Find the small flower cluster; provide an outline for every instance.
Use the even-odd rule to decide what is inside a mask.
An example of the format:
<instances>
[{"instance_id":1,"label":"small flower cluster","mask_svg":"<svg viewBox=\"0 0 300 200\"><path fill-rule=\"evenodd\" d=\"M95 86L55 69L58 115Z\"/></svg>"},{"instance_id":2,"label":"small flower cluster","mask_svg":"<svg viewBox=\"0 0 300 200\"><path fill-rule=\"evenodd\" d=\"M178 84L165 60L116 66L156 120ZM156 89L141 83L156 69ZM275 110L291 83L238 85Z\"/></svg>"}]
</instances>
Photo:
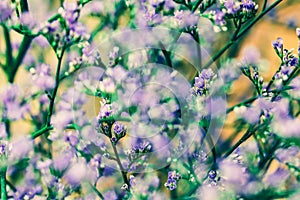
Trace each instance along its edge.
<instances>
[{"instance_id":1,"label":"small flower cluster","mask_svg":"<svg viewBox=\"0 0 300 200\"><path fill-rule=\"evenodd\" d=\"M48 90L54 88L55 82L53 76L51 76L50 71L50 66L46 64L41 64L35 68L31 68L30 71L32 74L32 78L34 83L39 89L44 90Z\"/></svg>"},{"instance_id":2,"label":"small flower cluster","mask_svg":"<svg viewBox=\"0 0 300 200\"><path fill-rule=\"evenodd\" d=\"M210 69L205 69L203 70L202 70L198 77L195 78L195 81L194 85L192 89L194 94L196 95L203 96L207 94L210 88L210 85L212 80L214 76L214 72Z\"/></svg>"},{"instance_id":3,"label":"small flower cluster","mask_svg":"<svg viewBox=\"0 0 300 200\"><path fill-rule=\"evenodd\" d=\"M1 23L4 22L10 18L13 13L14 9L10 2L8 0L4 0L0 2L0 21Z\"/></svg>"},{"instance_id":4,"label":"small flower cluster","mask_svg":"<svg viewBox=\"0 0 300 200\"><path fill-rule=\"evenodd\" d=\"M280 69L277 71L274 77L276 86L280 88L281 87L283 82L287 80L292 72L297 66L298 68L299 59L296 54L293 54L293 49L289 50L284 48L283 45L283 39L281 38L277 38L277 40L272 42L272 45L275 50L275 51L281 60L282 61Z\"/></svg>"},{"instance_id":5,"label":"small flower cluster","mask_svg":"<svg viewBox=\"0 0 300 200\"><path fill-rule=\"evenodd\" d=\"M181 179L181 175L175 171L169 171L168 174L168 179L166 183L163 185L167 188L172 191L173 190L177 188L177 181Z\"/></svg>"},{"instance_id":6,"label":"small flower cluster","mask_svg":"<svg viewBox=\"0 0 300 200\"><path fill-rule=\"evenodd\" d=\"M23 103L23 100L21 90L17 85L13 84L9 84L2 90L0 100L1 98L1 106L2 112L3 112L1 117L6 119L13 120L18 120L24 117L25 113L29 111L30 109L30 105L28 104Z\"/></svg>"},{"instance_id":7,"label":"small flower cluster","mask_svg":"<svg viewBox=\"0 0 300 200\"><path fill-rule=\"evenodd\" d=\"M226 14L235 15L243 15L246 17L253 17L256 12L258 8L258 5L252 0L220 0L221 4L223 5L225 9L224 11Z\"/></svg>"},{"instance_id":8,"label":"small flower cluster","mask_svg":"<svg viewBox=\"0 0 300 200\"><path fill-rule=\"evenodd\" d=\"M123 124L119 122L115 122L113 125L113 129L114 137L113 135L111 139L114 144L116 144L120 139L126 135L126 128L124 124L123 126Z\"/></svg>"},{"instance_id":9,"label":"small flower cluster","mask_svg":"<svg viewBox=\"0 0 300 200\"><path fill-rule=\"evenodd\" d=\"M233 20L236 26L239 26L238 23L244 23L250 19L254 17L258 9L258 6L254 1L250 0L220 0L221 5L220 9L213 10L209 12L209 14L208 18L213 22L215 26L214 28L217 32L221 30L226 31L227 31L226 20L230 19L234 19Z\"/></svg>"}]
</instances>

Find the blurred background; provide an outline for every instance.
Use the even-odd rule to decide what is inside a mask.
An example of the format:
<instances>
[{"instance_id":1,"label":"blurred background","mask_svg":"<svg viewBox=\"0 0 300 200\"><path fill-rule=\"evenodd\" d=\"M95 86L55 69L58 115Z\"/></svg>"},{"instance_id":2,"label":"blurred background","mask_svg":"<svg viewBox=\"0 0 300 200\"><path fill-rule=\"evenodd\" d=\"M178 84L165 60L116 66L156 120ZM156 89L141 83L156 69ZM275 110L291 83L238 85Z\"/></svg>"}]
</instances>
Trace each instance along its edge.
<instances>
[{"instance_id":1,"label":"blurred background","mask_svg":"<svg viewBox=\"0 0 300 200\"><path fill-rule=\"evenodd\" d=\"M238 62L243 63L251 62L255 60L259 69L266 82L272 77L280 65L280 61L272 47L272 41L279 37L284 38L284 47L288 49L294 48L296 54L298 47L298 40L295 31L296 27L300 27L300 0L284 0L279 6L261 20L226 52L221 57L215 64L220 66L227 58L237 59ZM42 56L46 63L51 66L54 73L57 60L55 54L46 43L42 53L39 46L32 44L32 48L29 52L30 56L24 59L25 64L21 65L17 74L15 81L23 90L24 94L30 92L32 86L31 77L27 70L26 62L30 59L38 59ZM114 27L104 21L101 21L99 17L95 16L85 16L83 11L81 20L88 28L88 32L92 33L96 30L101 30L93 35L94 39L93 43L102 43L100 42L111 35L114 31ZM35 0L29 0L29 9L32 14L34 20L41 22L45 20L50 16L57 11L62 1L48 0L41 1ZM246 99L253 94L253 87L250 81L242 75L234 84L228 95L228 107ZM207 44L212 47L211 52L212 55L220 49L228 41L233 32L229 32L211 33L215 39L212 44ZM11 123L11 129L12 135L18 135L30 131L34 131L30 121L23 120ZM233 131L232 124L237 117L232 113L228 115L221 137L225 139L229 137ZM114 1L105 0L93 8L101 13L107 13L114 7ZM96 116L99 109L99 104L97 99L91 98L86 108L90 116ZM11 31L11 36L13 43L13 53L16 55L22 36L15 32ZM125 12L116 23L119 29L126 27L128 23L129 13ZM1 52L0 62L3 62L5 53L5 44L3 31L1 28L0 41L0 54ZM188 66L182 65L180 67L189 69L183 70L186 76L192 81L195 71ZM4 73L0 68L0 88L6 84L7 80ZM72 85L72 79L64 82L59 91L59 96L68 85ZM259 12L264 1L258 0L259 4ZM65 55L64 62L71 58ZM269 0L269 4L275 1ZM87 5L87 9L93 9ZM236 141L240 138L236 136Z\"/></svg>"}]
</instances>

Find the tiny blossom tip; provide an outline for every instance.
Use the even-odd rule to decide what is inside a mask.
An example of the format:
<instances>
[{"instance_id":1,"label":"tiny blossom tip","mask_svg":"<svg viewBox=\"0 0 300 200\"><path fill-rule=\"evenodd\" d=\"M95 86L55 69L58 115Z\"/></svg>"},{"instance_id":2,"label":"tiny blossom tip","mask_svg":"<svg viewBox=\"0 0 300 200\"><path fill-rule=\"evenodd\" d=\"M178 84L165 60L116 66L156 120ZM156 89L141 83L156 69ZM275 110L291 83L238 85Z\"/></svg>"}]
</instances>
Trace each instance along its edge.
<instances>
[{"instance_id":1,"label":"tiny blossom tip","mask_svg":"<svg viewBox=\"0 0 300 200\"><path fill-rule=\"evenodd\" d=\"M296 34L298 38L299 40L300 38L300 28L296 28Z\"/></svg>"}]
</instances>

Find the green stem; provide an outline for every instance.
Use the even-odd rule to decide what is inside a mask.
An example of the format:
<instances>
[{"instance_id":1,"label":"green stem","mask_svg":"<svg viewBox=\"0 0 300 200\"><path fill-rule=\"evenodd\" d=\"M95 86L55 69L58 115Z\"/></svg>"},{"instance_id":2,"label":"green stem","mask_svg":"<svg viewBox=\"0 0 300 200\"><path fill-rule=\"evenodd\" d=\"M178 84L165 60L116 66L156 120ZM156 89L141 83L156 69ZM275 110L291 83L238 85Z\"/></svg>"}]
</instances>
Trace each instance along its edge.
<instances>
[{"instance_id":1,"label":"green stem","mask_svg":"<svg viewBox=\"0 0 300 200\"><path fill-rule=\"evenodd\" d=\"M160 47L165 58L166 64L171 68L173 68L171 59L170 55L171 53L167 51L165 47L162 42L159 42Z\"/></svg>"},{"instance_id":2,"label":"green stem","mask_svg":"<svg viewBox=\"0 0 300 200\"><path fill-rule=\"evenodd\" d=\"M19 52L15 61L12 66L9 67L11 68L8 68L9 77L8 78L10 83L13 83L17 72L19 67L22 62L31 43L34 37L28 36L24 36L23 40L22 40Z\"/></svg>"},{"instance_id":3,"label":"green stem","mask_svg":"<svg viewBox=\"0 0 300 200\"><path fill-rule=\"evenodd\" d=\"M270 11L274 8L280 3L284 0L278 0L276 1L267 8L264 10L252 21L237 35L237 39L239 39L241 37L253 26L264 16Z\"/></svg>"},{"instance_id":4,"label":"green stem","mask_svg":"<svg viewBox=\"0 0 300 200\"><path fill-rule=\"evenodd\" d=\"M259 168L262 169L263 169L266 164L273 157L274 153L281 143L281 141L277 138L276 137L276 142L274 144L268 152L267 154L264 158L263 160L262 158L258 164Z\"/></svg>"},{"instance_id":5,"label":"green stem","mask_svg":"<svg viewBox=\"0 0 300 200\"><path fill-rule=\"evenodd\" d=\"M2 24L5 40L6 46L6 64L5 68L9 68L13 63L12 49L11 40L8 28L7 29L6 25Z\"/></svg>"},{"instance_id":6,"label":"green stem","mask_svg":"<svg viewBox=\"0 0 300 200\"><path fill-rule=\"evenodd\" d=\"M268 0L264 0L263 6L262 10L264 11L266 9Z\"/></svg>"},{"instance_id":7,"label":"green stem","mask_svg":"<svg viewBox=\"0 0 300 200\"><path fill-rule=\"evenodd\" d=\"M103 200L105 199L101 192L94 186L92 185L90 185L95 193L96 193L99 198Z\"/></svg>"},{"instance_id":8,"label":"green stem","mask_svg":"<svg viewBox=\"0 0 300 200\"><path fill-rule=\"evenodd\" d=\"M15 186L10 182L6 179L6 183L13 192L17 192L17 190Z\"/></svg>"},{"instance_id":9,"label":"green stem","mask_svg":"<svg viewBox=\"0 0 300 200\"><path fill-rule=\"evenodd\" d=\"M52 126L46 126L40 129L41 130L35 131L35 132L31 134L31 138L34 139L47 132L54 129L53 128Z\"/></svg>"},{"instance_id":10,"label":"green stem","mask_svg":"<svg viewBox=\"0 0 300 200\"><path fill-rule=\"evenodd\" d=\"M231 112L237 107L243 106L253 102L254 101L258 98L259 98L259 96L255 96L253 97L252 97L241 102L227 109L226 114L227 112L227 114Z\"/></svg>"},{"instance_id":11,"label":"green stem","mask_svg":"<svg viewBox=\"0 0 300 200\"><path fill-rule=\"evenodd\" d=\"M0 176L1 192L1 200L7 200L7 196L6 185L6 169L1 169Z\"/></svg>"},{"instance_id":12,"label":"green stem","mask_svg":"<svg viewBox=\"0 0 300 200\"><path fill-rule=\"evenodd\" d=\"M20 4L21 10L22 13L30 11L29 10L28 4L27 0L20 0Z\"/></svg>"},{"instance_id":13,"label":"green stem","mask_svg":"<svg viewBox=\"0 0 300 200\"><path fill-rule=\"evenodd\" d=\"M114 153L116 157L117 165L118 163L121 172L124 183L127 184L128 188L129 192L130 190L130 184L127 178L127 172L125 171L120 159L119 154L117 150L116 145L112 143L111 139L110 141L113 148Z\"/></svg>"},{"instance_id":14,"label":"green stem","mask_svg":"<svg viewBox=\"0 0 300 200\"><path fill-rule=\"evenodd\" d=\"M235 150L244 142L254 134L255 130L255 129L252 130L253 127L252 126L248 128L248 129L241 139L226 153L225 152L224 158L226 158Z\"/></svg>"},{"instance_id":15,"label":"green stem","mask_svg":"<svg viewBox=\"0 0 300 200\"><path fill-rule=\"evenodd\" d=\"M203 67L203 68L207 68L217 60L227 49L229 49L234 42L235 41L230 40L224 47L213 56L211 60L206 63Z\"/></svg>"},{"instance_id":16,"label":"green stem","mask_svg":"<svg viewBox=\"0 0 300 200\"><path fill-rule=\"evenodd\" d=\"M191 10L193 14L194 13L202 2L204 0L197 0L195 4L193 6Z\"/></svg>"},{"instance_id":17,"label":"green stem","mask_svg":"<svg viewBox=\"0 0 300 200\"><path fill-rule=\"evenodd\" d=\"M50 103L48 111L47 122L46 121L46 126L49 127L51 126L51 119L54 109L54 104L57 92L59 87L60 81L60 71L62 63L63 53L64 55L64 49L63 49L60 56L58 56L58 62L56 71L55 80L55 86L53 90L52 89L51 98L52 96Z\"/></svg>"},{"instance_id":18,"label":"green stem","mask_svg":"<svg viewBox=\"0 0 300 200\"><path fill-rule=\"evenodd\" d=\"M276 91L275 89L275 93L274 96L273 96L271 101L274 101L279 94L283 91L291 89L292 87L289 86L289 84L298 74L299 76L300 70L300 66L298 65L292 72L286 81L283 82L283 89L278 90ZM273 81L273 78L272 79Z\"/></svg>"},{"instance_id":19,"label":"green stem","mask_svg":"<svg viewBox=\"0 0 300 200\"><path fill-rule=\"evenodd\" d=\"M54 129L54 127L52 126L44 126L44 127L32 133L31 136L32 139L35 139L40 136L49 131ZM75 124L70 124L65 128L67 129L71 129L78 130L79 127Z\"/></svg>"}]
</instances>

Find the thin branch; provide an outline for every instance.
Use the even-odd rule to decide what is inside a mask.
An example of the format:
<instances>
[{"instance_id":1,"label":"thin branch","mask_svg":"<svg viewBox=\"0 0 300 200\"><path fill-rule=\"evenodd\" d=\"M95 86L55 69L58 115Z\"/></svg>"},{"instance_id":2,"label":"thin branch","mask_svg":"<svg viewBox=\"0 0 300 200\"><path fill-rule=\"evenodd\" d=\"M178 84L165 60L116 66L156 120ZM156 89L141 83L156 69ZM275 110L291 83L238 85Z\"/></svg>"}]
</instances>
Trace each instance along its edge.
<instances>
[{"instance_id":1,"label":"thin branch","mask_svg":"<svg viewBox=\"0 0 300 200\"><path fill-rule=\"evenodd\" d=\"M9 31L5 24L2 24L5 40L6 46L6 64L5 68L9 68L13 64L13 60L12 49L11 40L10 36Z\"/></svg>"},{"instance_id":2,"label":"thin branch","mask_svg":"<svg viewBox=\"0 0 300 200\"><path fill-rule=\"evenodd\" d=\"M0 173L0 177L1 191L1 200L7 200L7 196L6 185L6 168L4 169L2 168Z\"/></svg>"},{"instance_id":3,"label":"thin branch","mask_svg":"<svg viewBox=\"0 0 300 200\"><path fill-rule=\"evenodd\" d=\"M117 150L116 145L112 143L111 139L110 141L113 148L114 153L116 157L117 165L118 163L121 172L124 183L127 184L128 188L129 192L130 190L130 184L127 177L127 172L125 171L120 159L119 154Z\"/></svg>"},{"instance_id":4,"label":"thin branch","mask_svg":"<svg viewBox=\"0 0 300 200\"><path fill-rule=\"evenodd\" d=\"M203 67L203 68L207 68L208 67L212 64L218 59L220 58L222 54L232 46L235 42L236 41L240 38L248 31L264 16L271 10L275 7L284 0L278 0L276 1L266 9L263 11L252 21L244 28L243 28L241 32L234 34L234 37L219 51L213 56L211 60L206 63Z\"/></svg>"},{"instance_id":5,"label":"thin branch","mask_svg":"<svg viewBox=\"0 0 300 200\"><path fill-rule=\"evenodd\" d=\"M60 81L60 71L62 63L62 61L65 49L63 48L61 55L58 56L58 62L56 71L55 80L55 86L53 90L52 91L51 95L51 99L48 111L46 126L51 126L51 119L54 109L54 104L57 92L59 87Z\"/></svg>"}]
</instances>

